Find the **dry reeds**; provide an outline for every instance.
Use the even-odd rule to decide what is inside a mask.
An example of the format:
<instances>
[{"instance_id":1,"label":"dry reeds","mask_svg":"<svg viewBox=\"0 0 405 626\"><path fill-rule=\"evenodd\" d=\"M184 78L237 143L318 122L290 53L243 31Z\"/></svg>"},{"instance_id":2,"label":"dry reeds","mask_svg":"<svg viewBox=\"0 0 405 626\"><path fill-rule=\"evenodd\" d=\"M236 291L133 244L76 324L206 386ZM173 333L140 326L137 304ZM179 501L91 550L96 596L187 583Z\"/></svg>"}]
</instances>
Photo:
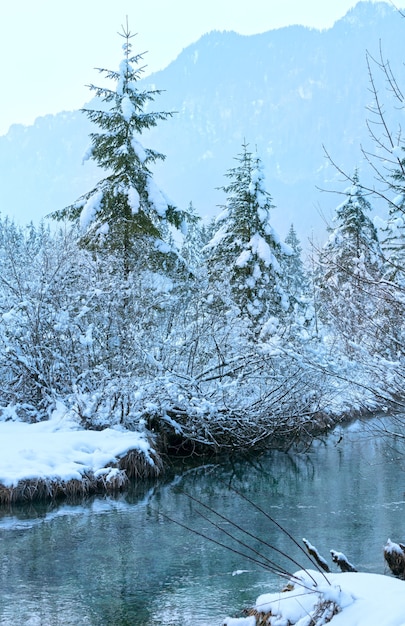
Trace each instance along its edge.
<instances>
[{"instance_id":1,"label":"dry reeds","mask_svg":"<svg viewBox=\"0 0 405 626\"><path fill-rule=\"evenodd\" d=\"M339 609L335 602L320 600L315 606L313 610L307 615L308 619L305 623L309 626L323 626L331 621L331 620L339 611ZM262 612L254 608L244 610L244 615L256 617L256 626L271 626L272 622L271 620L274 616L276 623L281 623L280 616L271 612Z\"/></svg>"},{"instance_id":2,"label":"dry reeds","mask_svg":"<svg viewBox=\"0 0 405 626\"><path fill-rule=\"evenodd\" d=\"M18 502L28 502L36 500L54 500L66 498L71 499L86 497L95 494L113 493L125 489L130 479L145 479L157 477L163 471L163 461L156 453L149 457L138 450L131 450L116 463L97 472L85 472L80 479L63 480L55 478L42 478L21 480L15 485L9 487L0 483L0 505L8 505Z\"/></svg>"},{"instance_id":3,"label":"dry reeds","mask_svg":"<svg viewBox=\"0 0 405 626\"><path fill-rule=\"evenodd\" d=\"M0 485L0 505L8 505L17 502L27 502L37 500L51 500L63 497L80 496L89 495L91 482L90 477L84 475L83 480L74 479L67 481L63 481L55 479L45 479L47 478L21 480L14 486L8 487L4 485Z\"/></svg>"},{"instance_id":4,"label":"dry reeds","mask_svg":"<svg viewBox=\"0 0 405 626\"><path fill-rule=\"evenodd\" d=\"M151 452L150 456L148 457L139 450L131 450L119 460L118 466L120 470L125 471L128 478L131 479L145 479L158 477L163 472L163 462L161 457L155 452Z\"/></svg>"},{"instance_id":5,"label":"dry reeds","mask_svg":"<svg viewBox=\"0 0 405 626\"><path fill-rule=\"evenodd\" d=\"M273 615L271 611L265 613L257 610L253 608L242 611L244 612L242 613L248 617L255 617L256 621L256 626L268 626L271 624L270 620Z\"/></svg>"},{"instance_id":6,"label":"dry reeds","mask_svg":"<svg viewBox=\"0 0 405 626\"><path fill-rule=\"evenodd\" d=\"M311 552L306 551L287 530L263 509L241 492L228 485L228 489L232 491L260 513L293 543L310 562L317 572L307 569L288 553L254 533L241 526L232 519L223 515L197 498L185 492L181 492L193 503L208 512L208 516L196 507L193 512L205 521L204 530L199 530L171 517L159 510L157 514L186 530L246 559L251 562L280 577L288 580L288 584L284 590L286 599L290 592L294 592L293 597L297 595L295 591L298 586L304 593L319 594L305 620L306 626L323 626L331 621L340 609L338 603L325 597L320 582L329 586L332 584L325 573L324 563L320 563L320 557L315 548L306 541L307 548L311 546ZM257 606L243 611L244 615L255 618L255 626L270 626L274 623L288 623L278 613L268 609L262 610ZM269 553L281 557L287 562L286 567L266 555ZM208 533L209 526L220 532L216 537ZM251 545L246 542L246 537L254 540L255 544ZM291 565L299 570L294 574ZM260 550L253 547L260 543ZM280 595L276 594L278 604ZM304 571L306 576L301 576ZM293 625L289 620L288 624Z\"/></svg>"}]
</instances>

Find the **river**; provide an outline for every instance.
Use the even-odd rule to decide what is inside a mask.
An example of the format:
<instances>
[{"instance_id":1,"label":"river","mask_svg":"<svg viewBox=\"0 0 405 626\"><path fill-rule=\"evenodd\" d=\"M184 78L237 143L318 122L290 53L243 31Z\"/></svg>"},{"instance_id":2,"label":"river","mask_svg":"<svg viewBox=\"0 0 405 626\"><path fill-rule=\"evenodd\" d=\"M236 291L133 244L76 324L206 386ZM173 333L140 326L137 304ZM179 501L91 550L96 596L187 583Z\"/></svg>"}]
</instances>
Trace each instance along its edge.
<instances>
[{"instance_id":1,"label":"river","mask_svg":"<svg viewBox=\"0 0 405 626\"><path fill-rule=\"evenodd\" d=\"M290 571L296 571L298 567L251 537L243 536L231 523L235 523L294 558L300 565L308 567L310 563L288 536L239 494L243 494L269 514L300 543L303 537L309 540L330 563L329 549L343 551L359 571L384 573L383 546L388 537L395 541L405 541L405 458L392 440L387 441L368 426L357 423L332 433L325 442L318 442L305 452L289 453L270 452L256 459L207 465L178 471L171 478L150 485L134 486L126 493L114 498L93 498L81 503L35 504L0 510L0 622L1 626L220 626L224 617L252 604L259 594L279 589L284 581L259 565L170 521L167 517L242 552L248 551L214 527L213 522ZM221 514L226 520L218 517L204 505Z\"/></svg>"}]
</instances>

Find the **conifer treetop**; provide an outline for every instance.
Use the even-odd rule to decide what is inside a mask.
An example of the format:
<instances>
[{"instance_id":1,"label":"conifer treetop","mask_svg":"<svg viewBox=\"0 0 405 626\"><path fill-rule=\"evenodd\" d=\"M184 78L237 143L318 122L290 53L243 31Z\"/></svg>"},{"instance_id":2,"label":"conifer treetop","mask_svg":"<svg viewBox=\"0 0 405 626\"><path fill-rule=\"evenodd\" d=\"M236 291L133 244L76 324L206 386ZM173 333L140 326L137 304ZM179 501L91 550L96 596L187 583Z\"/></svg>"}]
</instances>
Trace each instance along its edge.
<instances>
[{"instance_id":1,"label":"conifer treetop","mask_svg":"<svg viewBox=\"0 0 405 626\"><path fill-rule=\"evenodd\" d=\"M217 230L205 249L209 277L211 282L221 282L225 276L230 286L235 301L243 313L247 314L253 321L262 321L270 314L283 314L289 309L289 299L282 286L281 273L281 258L287 251L287 247L270 224L270 212L273 207L271 195L265 190L262 164L259 155L248 150L248 144L244 143L240 154L236 157L237 165L225 173L230 182L221 188L227 195L226 204L217 220Z\"/></svg>"},{"instance_id":2,"label":"conifer treetop","mask_svg":"<svg viewBox=\"0 0 405 626\"><path fill-rule=\"evenodd\" d=\"M125 248L125 254L136 239L152 238L160 252L171 249L171 245L166 246L168 239L168 225L180 228L184 216L168 199L158 187L152 177L151 167L156 161L166 159L163 154L143 146L138 138L143 132L155 126L160 121L172 116L171 112L146 112L144 107L161 92L156 89L140 89L137 85L144 68L140 63L144 54L132 54L132 41L135 35L131 33L127 22L118 35L124 39L122 60L117 71L98 68L99 72L115 83L115 88L90 84L88 88L95 93L99 107L82 109L92 123L98 127L98 131L90 134L91 145L83 160L92 159L108 173L91 191L83 195L78 201L62 210L50 215L55 219L66 219L79 222L83 233L82 240L83 244L94 249L107 243L110 248L117 250Z\"/></svg>"},{"instance_id":3,"label":"conifer treetop","mask_svg":"<svg viewBox=\"0 0 405 626\"><path fill-rule=\"evenodd\" d=\"M335 209L335 227L328 230L330 234L328 240L320 254L320 259L323 270L324 280L329 281L334 285L340 285L353 282L357 282L362 278L380 275L382 256L376 228L367 213L371 210L371 204L365 196L365 190L360 183L357 169L352 178L352 185L345 190L345 200Z\"/></svg>"}]
</instances>

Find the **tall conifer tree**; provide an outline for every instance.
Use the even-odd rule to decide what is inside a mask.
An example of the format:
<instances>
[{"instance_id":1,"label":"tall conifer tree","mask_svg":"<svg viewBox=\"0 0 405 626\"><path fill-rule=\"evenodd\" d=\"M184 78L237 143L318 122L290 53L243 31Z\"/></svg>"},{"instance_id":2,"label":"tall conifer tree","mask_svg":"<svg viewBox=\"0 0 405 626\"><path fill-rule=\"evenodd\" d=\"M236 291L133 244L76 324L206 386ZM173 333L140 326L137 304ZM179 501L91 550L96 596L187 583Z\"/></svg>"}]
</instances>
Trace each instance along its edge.
<instances>
[{"instance_id":1,"label":"tall conifer tree","mask_svg":"<svg viewBox=\"0 0 405 626\"><path fill-rule=\"evenodd\" d=\"M168 225L179 227L182 221L182 215L168 200L154 182L150 168L156 161L166 158L160 153L142 146L138 138L141 133L172 115L166 112L145 112L145 108L161 91L138 89L137 83L143 70L141 65L142 54L132 55L131 33L127 24L120 34L124 41L123 47L124 55L117 71L99 69L100 73L116 83L116 88L89 86L103 106L97 109L82 109L94 124L99 127L100 131L91 133L91 146L86 157L94 159L101 168L107 171L107 175L89 192L83 195L77 202L50 216L54 218L78 221L81 227L81 241L84 246L94 250L113 252L122 258L125 272L129 273L135 259L149 260L149 265L159 259L164 265L173 250L168 235Z\"/></svg>"},{"instance_id":2,"label":"tall conifer tree","mask_svg":"<svg viewBox=\"0 0 405 626\"><path fill-rule=\"evenodd\" d=\"M246 142L242 147L242 151L236 159L237 165L226 173L229 183L221 188L227 195L227 202L217 221L217 230L205 249L210 285L217 283L221 292L221 284L229 284L233 300L243 315L258 323L264 323L268 316L280 317L289 307L289 300L282 283L280 260L283 253L283 245L270 223L270 213L273 208L272 199L264 186L264 176L261 161L258 155L251 153Z\"/></svg>"},{"instance_id":3,"label":"tall conifer tree","mask_svg":"<svg viewBox=\"0 0 405 626\"><path fill-rule=\"evenodd\" d=\"M348 345L352 342L363 340L365 331L369 333L370 327L369 321L375 319L379 307L378 284L382 276L382 256L376 228L367 214L372 207L364 194L357 172L354 173L352 185L345 191L346 198L336 209L334 221L336 225L330 232L329 238L320 255L319 290L321 302L321 313L325 322L333 321L334 325L341 331Z\"/></svg>"},{"instance_id":4,"label":"tall conifer tree","mask_svg":"<svg viewBox=\"0 0 405 626\"><path fill-rule=\"evenodd\" d=\"M284 282L289 293L296 299L308 294L309 286L309 282L302 259L302 248L293 224L291 224L289 231L285 240L285 242L291 250L291 254L284 257L283 270Z\"/></svg>"}]
</instances>

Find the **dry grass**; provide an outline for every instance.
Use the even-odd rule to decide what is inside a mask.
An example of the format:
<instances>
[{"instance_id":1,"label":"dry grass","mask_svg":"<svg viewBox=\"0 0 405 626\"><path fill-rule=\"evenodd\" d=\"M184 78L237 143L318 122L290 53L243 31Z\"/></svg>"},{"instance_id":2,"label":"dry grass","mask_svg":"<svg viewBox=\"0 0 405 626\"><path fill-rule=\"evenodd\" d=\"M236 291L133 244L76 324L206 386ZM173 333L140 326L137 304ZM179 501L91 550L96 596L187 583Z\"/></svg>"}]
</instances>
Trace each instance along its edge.
<instances>
[{"instance_id":1,"label":"dry grass","mask_svg":"<svg viewBox=\"0 0 405 626\"><path fill-rule=\"evenodd\" d=\"M125 471L128 478L133 479L142 479L155 478L161 474L163 470L163 462L160 456L155 452L151 452L151 459L149 459L141 452L137 450L132 450L119 460L118 469Z\"/></svg>"},{"instance_id":2,"label":"dry grass","mask_svg":"<svg viewBox=\"0 0 405 626\"><path fill-rule=\"evenodd\" d=\"M130 479L140 480L157 477L163 471L163 464L161 458L155 454L151 460L137 450L131 450L114 465L107 469L105 473L100 473L96 476L91 472L83 474L82 478L65 481L54 479L29 479L19 481L17 485L10 487L0 484L0 505L9 505L16 502L28 502L38 500L53 500L66 498L71 499L85 497L95 494L101 494L118 492L126 488Z\"/></svg>"},{"instance_id":3,"label":"dry grass","mask_svg":"<svg viewBox=\"0 0 405 626\"><path fill-rule=\"evenodd\" d=\"M63 481L52 479L40 479L20 480L16 486L8 487L0 484L0 505L8 505L17 502L27 502L37 500L52 500L65 497L80 496L85 496L95 492L97 480L91 480L91 477L86 475L82 480L77 480Z\"/></svg>"},{"instance_id":4,"label":"dry grass","mask_svg":"<svg viewBox=\"0 0 405 626\"><path fill-rule=\"evenodd\" d=\"M254 616L256 620L256 626L268 626L271 624L270 620L272 616L271 612L264 613L256 610L257 609L249 609L243 612L247 616Z\"/></svg>"},{"instance_id":5,"label":"dry grass","mask_svg":"<svg viewBox=\"0 0 405 626\"><path fill-rule=\"evenodd\" d=\"M313 611L308 616L308 622L306 622L306 626L323 626L332 620L333 616L337 614L339 610L335 603L331 601L320 601L315 607ZM280 621L280 617L271 613L273 612L262 612L252 608L243 612L247 616L254 616L256 620L256 626L272 626L272 618L274 618L278 624ZM287 623L292 626L291 622Z\"/></svg>"}]
</instances>

